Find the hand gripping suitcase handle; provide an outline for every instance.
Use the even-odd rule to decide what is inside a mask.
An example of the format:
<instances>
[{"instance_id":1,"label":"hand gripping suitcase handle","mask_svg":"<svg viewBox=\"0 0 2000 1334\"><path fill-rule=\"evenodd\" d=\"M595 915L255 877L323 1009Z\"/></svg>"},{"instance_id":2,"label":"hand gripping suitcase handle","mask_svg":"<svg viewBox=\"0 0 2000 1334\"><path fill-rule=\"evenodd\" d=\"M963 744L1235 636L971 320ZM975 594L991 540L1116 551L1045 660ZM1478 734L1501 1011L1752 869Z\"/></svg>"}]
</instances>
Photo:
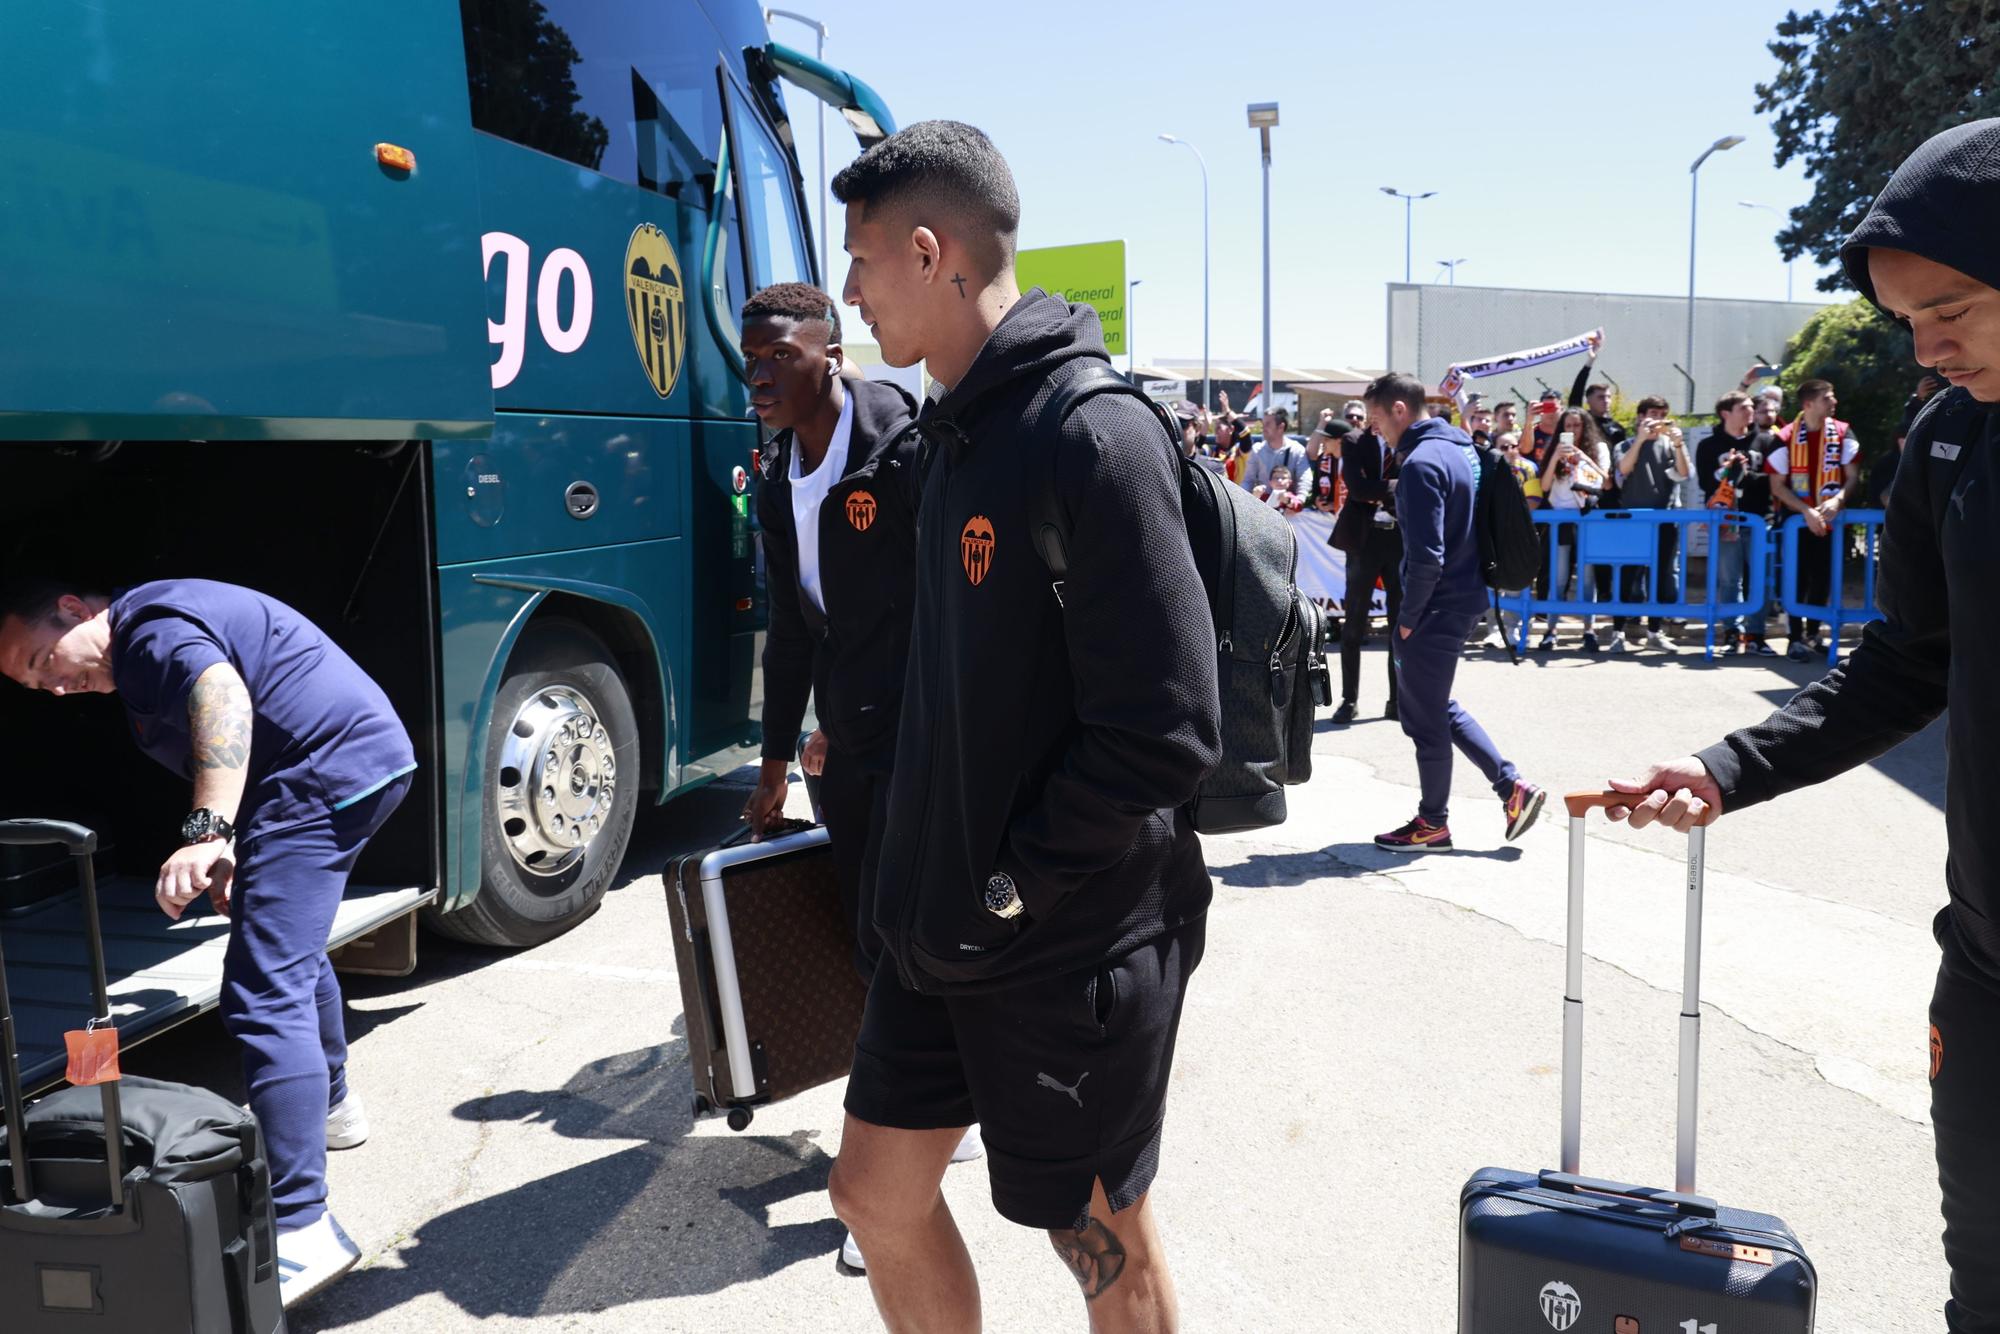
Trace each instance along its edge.
<instances>
[{"instance_id":1,"label":"hand gripping suitcase handle","mask_svg":"<svg viewBox=\"0 0 2000 1334\"><path fill-rule=\"evenodd\" d=\"M1564 800L1570 816L1563 1043L1561 1173L1576 1176L1580 1159L1582 1052L1582 940L1584 897L1585 818L1591 810L1632 805L1637 798L1632 794L1604 791L1569 793ZM1679 1022L1678 1090L1676 1124L1676 1192L1692 1196L1695 1191L1700 1036L1699 999L1705 840L1705 822L1689 831L1685 883L1685 926L1682 1007Z\"/></svg>"}]
</instances>

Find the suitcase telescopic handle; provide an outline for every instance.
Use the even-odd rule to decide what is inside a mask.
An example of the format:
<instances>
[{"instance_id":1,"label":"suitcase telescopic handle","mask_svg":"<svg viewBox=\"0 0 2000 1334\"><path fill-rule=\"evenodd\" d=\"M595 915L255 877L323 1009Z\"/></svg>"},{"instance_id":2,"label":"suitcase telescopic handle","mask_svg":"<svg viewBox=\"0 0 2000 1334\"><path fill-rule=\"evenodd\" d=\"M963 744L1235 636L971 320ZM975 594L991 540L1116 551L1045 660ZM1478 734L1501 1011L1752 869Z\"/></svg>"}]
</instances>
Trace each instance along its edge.
<instances>
[{"instance_id":1,"label":"suitcase telescopic handle","mask_svg":"<svg viewBox=\"0 0 2000 1334\"><path fill-rule=\"evenodd\" d=\"M45 819L19 818L0 820L0 846L63 845L77 860L93 989L94 1023L113 1027L108 995L107 971L92 859L98 845L96 832L73 822ZM4 1100L16 1196L24 1202L33 1198L21 1113L23 1109L17 1047L10 1004L7 1000L4 961L0 961L0 1049L0 1061L4 1061L4 1080L0 1085ZM106 1166L111 1204L117 1209L123 1198L122 1104L117 1080L99 1085L105 1125Z\"/></svg>"},{"instance_id":2,"label":"suitcase telescopic handle","mask_svg":"<svg viewBox=\"0 0 2000 1334\"><path fill-rule=\"evenodd\" d=\"M1591 810L1630 805L1638 799L1632 794L1604 791L1569 793L1564 800L1570 816L1562 1075L1561 1173L1573 1177L1579 1172L1582 1063L1582 944L1585 872L1584 867L1586 817ZM1685 925L1682 1003L1679 1022L1678 1088L1676 1124L1676 1194L1695 1195L1700 1037L1699 1000L1705 840L1706 828L1699 824L1689 832L1685 882Z\"/></svg>"}]
</instances>

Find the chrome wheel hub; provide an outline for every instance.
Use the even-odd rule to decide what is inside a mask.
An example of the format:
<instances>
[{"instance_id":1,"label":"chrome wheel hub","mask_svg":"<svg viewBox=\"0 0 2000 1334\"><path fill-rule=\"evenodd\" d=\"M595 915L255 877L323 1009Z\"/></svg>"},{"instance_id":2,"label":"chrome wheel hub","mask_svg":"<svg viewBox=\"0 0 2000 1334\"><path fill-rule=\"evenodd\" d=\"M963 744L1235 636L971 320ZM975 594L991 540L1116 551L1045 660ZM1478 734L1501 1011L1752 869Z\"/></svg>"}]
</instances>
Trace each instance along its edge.
<instances>
[{"instance_id":1,"label":"chrome wheel hub","mask_svg":"<svg viewBox=\"0 0 2000 1334\"><path fill-rule=\"evenodd\" d=\"M617 793L616 761L611 739L590 701L572 687L550 686L527 698L509 725L501 750L494 808L503 837L518 865L533 875L552 878L572 868L609 821Z\"/></svg>"}]
</instances>

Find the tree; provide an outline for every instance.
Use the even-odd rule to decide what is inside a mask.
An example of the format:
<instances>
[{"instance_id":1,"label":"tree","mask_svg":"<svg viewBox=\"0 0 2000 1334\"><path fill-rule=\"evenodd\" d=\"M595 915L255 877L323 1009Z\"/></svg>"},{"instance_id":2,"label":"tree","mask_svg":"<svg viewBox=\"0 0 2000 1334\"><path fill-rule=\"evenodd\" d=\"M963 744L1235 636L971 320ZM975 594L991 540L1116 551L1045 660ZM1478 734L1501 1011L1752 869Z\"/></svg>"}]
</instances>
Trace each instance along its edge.
<instances>
[{"instance_id":1,"label":"tree","mask_svg":"<svg viewBox=\"0 0 2000 1334\"><path fill-rule=\"evenodd\" d=\"M1904 157L1933 135L1965 121L2000 113L2000 0L1838 0L1832 11L1788 12L1767 48L1781 65L1776 78L1757 87L1759 113L1774 113L1778 167L1799 157L1815 187L1810 201L1790 211L1790 223L1776 238L1786 260L1808 255L1823 264L1836 264L1840 247ZM1847 285L1838 271L1818 282L1822 290L1839 290Z\"/></svg>"},{"instance_id":2,"label":"tree","mask_svg":"<svg viewBox=\"0 0 2000 1334\"><path fill-rule=\"evenodd\" d=\"M1809 379L1826 379L1834 385L1840 404L1838 416L1852 423L1866 453L1863 462L1867 467L1892 449L1903 408L1921 373L1914 361L1909 333L1862 298L1826 307L1814 315L1786 347L1779 382L1793 404L1799 384Z\"/></svg>"}]
</instances>

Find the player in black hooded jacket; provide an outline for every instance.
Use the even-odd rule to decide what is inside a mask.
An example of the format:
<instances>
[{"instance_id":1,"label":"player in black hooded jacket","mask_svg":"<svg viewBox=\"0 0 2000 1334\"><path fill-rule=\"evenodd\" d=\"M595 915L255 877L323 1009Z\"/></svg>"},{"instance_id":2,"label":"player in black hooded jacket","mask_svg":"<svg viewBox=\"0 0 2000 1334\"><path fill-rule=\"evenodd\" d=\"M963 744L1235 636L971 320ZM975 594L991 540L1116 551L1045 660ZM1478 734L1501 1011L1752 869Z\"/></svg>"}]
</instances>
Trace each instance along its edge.
<instances>
[{"instance_id":1,"label":"player in black hooded jacket","mask_svg":"<svg viewBox=\"0 0 2000 1334\"><path fill-rule=\"evenodd\" d=\"M763 756L759 784L743 812L757 836L783 813L789 764L810 696L820 724L801 762L821 783L821 796L848 919L855 927L857 968L871 977L880 948L868 892L882 837L910 637L918 439L910 428L916 404L897 385L845 378L837 311L827 293L809 284L785 283L758 291L741 311L742 344L754 413L778 433L762 453L757 503L770 595L764 666Z\"/></svg>"},{"instance_id":2,"label":"player in black hooded jacket","mask_svg":"<svg viewBox=\"0 0 2000 1334\"><path fill-rule=\"evenodd\" d=\"M1962 124L1926 142L1899 168L1841 252L1848 278L1867 298L1913 333L1915 358L1955 386L1931 399L1912 425L1886 514L1877 600L1885 618L1870 624L1855 654L1764 722L1616 787L1637 797L1628 814L1635 826L1659 820L1679 829L1825 779L1881 755L1950 708L1952 740L1946 755L1947 903L1933 925L1943 956L1929 1013L1932 1108L1952 1293L1944 1314L1953 1334L2000 1333L2000 940L2000 694L1993 686L2000 659L2000 443L2000 241L1992 226L2000 211L2000 118Z\"/></svg>"},{"instance_id":3,"label":"player in black hooded jacket","mask_svg":"<svg viewBox=\"0 0 2000 1334\"><path fill-rule=\"evenodd\" d=\"M847 209L848 301L859 306L891 365L923 361L944 389L920 417L929 457L919 516L916 621L875 909L886 952L870 992L846 1102L848 1117L830 1187L836 1210L860 1240L876 1300L892 1329L977 1330L978 1280L937 1186L959 1126L982 1123L996 1207L1010 1220L1045 1230L1083 1288L1095 1331L1174 1329L1174 1293L1149 1205L1184 988L1200 957L1211 882L1184 808L1220 751L1215 632L1180 514L1177 448L1143 404L1123 395L1089 398L1062 423L1043 412L1055 388L1082 365L1108 363L1094 311L1015 286L1012 259L1020 204L1007 166L986 136L968 125L924 121L874 146L833 183ZM1067 524L1067 576L1059 598L1030 532L1041 496L1051 496Z\"/></svg>"}]
</instances>

